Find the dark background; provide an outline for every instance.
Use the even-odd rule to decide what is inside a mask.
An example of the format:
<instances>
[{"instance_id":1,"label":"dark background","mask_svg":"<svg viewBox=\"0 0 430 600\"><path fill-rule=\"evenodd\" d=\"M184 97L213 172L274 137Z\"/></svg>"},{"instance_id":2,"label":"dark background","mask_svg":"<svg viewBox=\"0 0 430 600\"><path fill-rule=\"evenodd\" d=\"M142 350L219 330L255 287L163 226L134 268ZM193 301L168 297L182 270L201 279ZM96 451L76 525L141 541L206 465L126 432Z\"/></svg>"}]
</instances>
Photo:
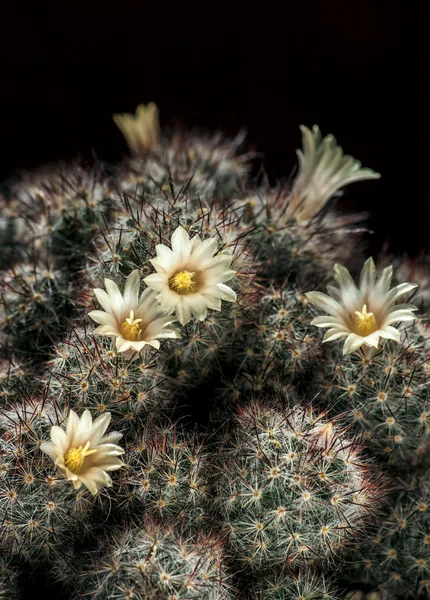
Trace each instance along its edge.
<instances>
[{"instance_id":1,"label":"dark background","mask_svg":"<svg viewBox=\"0 0 430 600\"><path fill-rule=\"evenodd\" d=\"M371 226L375 231L369 251L375 254L385 242L392 252L414 255L430 246L427 185L427 54L424 41L427 37L425 2L342 1L231 3L138 3L118 2L78 2L17 4L2 11L0 45L2 65L0 75L0 180L19 167L32 167L49 160L91 154L93 149L100 158L114 161L128 149L111 119L113 112L132 112L139 103L153 100L159 105L162 125L182 124L222 130L232 136L243 126L247 131L249 145L264 153L266 169L272 179L288 176L296 163L295 150L302 144L298 124L319 124L323 134L333 133L344 151L383 175L379 181L356 183L347 188L346 204L356 210L371 210Z\"/></svg>"}]
</instances>

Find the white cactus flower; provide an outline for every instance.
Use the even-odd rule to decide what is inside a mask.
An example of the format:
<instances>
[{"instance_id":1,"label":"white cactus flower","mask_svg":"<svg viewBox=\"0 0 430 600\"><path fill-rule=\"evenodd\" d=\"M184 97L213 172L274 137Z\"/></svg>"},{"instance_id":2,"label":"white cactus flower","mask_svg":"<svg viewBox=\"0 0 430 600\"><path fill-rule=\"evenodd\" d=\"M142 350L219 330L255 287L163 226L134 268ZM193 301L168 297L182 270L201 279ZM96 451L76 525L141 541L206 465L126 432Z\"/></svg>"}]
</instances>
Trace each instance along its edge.
<instances>
[{"instance_id":1,"label":"white cactus flower","mask_svg":"<svg viewBox=\"0 0 430 600\"><path fill-rule=\"evenodd\" d=\"M393 270L392 266L385 268L379 278L376 278L375 265L373 259L369 258L365 263L362 269L359 288L356 286L348 270L337 263L334 267L334 277L340 287L328 286L329 295L316 291L305 293L310 302L318 308L326 312L327 316L320 316L313 319L311 325L328 329L324 337L323 342L346 338L342 354L347 354L356 351L362 346L378 348L380 338L389 339L400 342L400 332L392 324L412 320L416 318L413 312L418 309L410 304L394 305L398 298L416 288L417 284L403 283L391 289L390 284Z\"/></svg>"},{"instance_id":2,"label":"white cactus flower","mask_svg":"<svg viewBox=\"0 0 430 600\"><path fill-rule=\"evenodd\" d=\"M336 138L332 134L322 138L319 127L314 125L312 131L304 125L301 126L303 150L296 150L299 161L299 171L292 188L285 216L286 221L294 217L297 221L305 221L314 217L337 191L352 182L363 180L380 178L380 174L368 168L362 168L361 163L352 157L344 154L341 147L337 145Z\"/></svg>"},{"instance_id":3,"label":"white cactus flower","mask_svg":"<svg viewBox=\"0 0 430 600\"><path fill-rule=\"evenodd\" d=\"M152 102L147 105L141 104L137 107L135 115L130 113L113 114L113 120L125 138L128 146L133 153L137 155L156 150L159 145L160 131L158 107Z\"/></svg>"},{"instance_id":4,"label":"white cactus flower","mask_svg":"<svg viewBox=\"0 0 430 600\"><path fill-rule=\"evenodd\" d=\"M221 300L236 302L236 293L229 287L225 285L236 273L229 268L233 258L230 254L216 254L218 247L217 238L208 238L203 240L197 235L190 240L188 233L183 227L179 226L173 233L171 239L171 249L161 243L156 246L157 256L150 260L157 272L146 277L144 281L149 287L158 292L157 298L163 310L168 313L175 312L182 326L189 322L193 316L200 320L204 320L207 315L207 308L221 311Z\"/></svg>"},{"instance_id":5,"label":"white cactus flower","mask_svg":"<svg viewBox=\"0 0 430 600\"><path fill-rule=\"evenodd\" d=\"M101 326L95 329L94 333L99 335L116 337L116 348L118 352L125 352L129 350L140 352L146 345L153 346L156 350L160 348L160 339L167 338L179 338L180 336L176 329L167 327L177 320L173 317L167 316L161 312L154 292L147 287L139 297L140 279L138 270L134 270L127 278L122 295L115 281L104 279L106 291L99 288L93 290L104 311L98 310L91 311L88 316Z\"/></svg>"},{"instance_id":6,"label":"white cactus flower","mask_svg":"<svg viewBox=\"0 0 430 600\"><path fill-rule=\"evenodd\" d=\"M77 490L84 484L94 496L102 487L112 487L112 481L108 472L120 469L124 465L119 457L125 451L115 443L123 436L118 432L112 432L108 435L104 435L111 418L111 413L106 413L100 416L93 422L91 413L86 409L80 418L74 411L70 410L67 423L66 430L56 425L51 427L51 442L43 442L39 448L49 456Z\"/></svg>"}]
</instances>

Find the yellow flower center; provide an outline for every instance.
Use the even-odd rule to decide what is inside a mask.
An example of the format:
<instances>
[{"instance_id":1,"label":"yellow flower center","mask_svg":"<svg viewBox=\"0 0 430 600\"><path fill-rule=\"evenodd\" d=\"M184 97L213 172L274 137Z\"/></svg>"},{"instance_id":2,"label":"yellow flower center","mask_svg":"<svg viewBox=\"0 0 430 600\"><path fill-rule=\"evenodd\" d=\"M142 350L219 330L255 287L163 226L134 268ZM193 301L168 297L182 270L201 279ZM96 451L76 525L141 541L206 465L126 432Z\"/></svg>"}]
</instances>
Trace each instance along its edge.
<instances>
[{"instance_id":1,"label":"yellow flower center","mask_svg":"<svg viewBox=\"0 0 430 600\"><path fill-rule=\"evenodd\" d=\"M195 279L196 273L185 270L177 273L172 277L170 278L169 283L171 289L180 294L186 294L194 291L195 286L197 283Z\"/></svg>"},{"instance_id":2,"label":"yellow flower center","mask_svg":"<svg viewBox=\"0 0 430 600\"><path fill-rule=\"evenodd\" d=\"M143 319L134 319L134 311L130 310L130 317L125 320L121 326L120 333L123 338L129 341L138 341L140 337L142 332L139 324Z\"/></svg>"},{"instance_id":3,"label":"yellow flower center","mask_svg":"<svg viewBox=\"0 0 430 600\"><path fill-rule=\"evenodd\" d=\"M356 318L355 323L356 332L360 335L364 337L372 333L378 329L375 317L372 312L367 312L367 305L365 304L362 309L362 311L355 311Z\"/></svg>"},{"instance_id":4,"label":"yellow flower center","mask_svg":"<svg viewBox=\"0 0 430 600\"><path fill-rule=\"evenodd\" d=\"M82 466L84 461L85 457L94 453L98 450L96 449L89 450L90 443L88 440L85 447L80 446L76 448L70 448L66 453L64 457L64 464L72 473L77 474Z\"/></svg>"}]
</instances>

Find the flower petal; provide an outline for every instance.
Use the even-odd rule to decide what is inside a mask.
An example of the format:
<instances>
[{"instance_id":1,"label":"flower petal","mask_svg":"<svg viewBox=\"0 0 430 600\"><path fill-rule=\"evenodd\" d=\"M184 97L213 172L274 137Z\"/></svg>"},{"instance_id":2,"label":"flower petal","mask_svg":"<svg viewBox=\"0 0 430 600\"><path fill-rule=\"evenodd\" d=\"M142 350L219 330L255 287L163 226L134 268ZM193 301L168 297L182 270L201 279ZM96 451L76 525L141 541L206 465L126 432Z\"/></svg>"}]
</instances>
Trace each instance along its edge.
<instances>
[{"instance_id":1,"label":"flower petal","mask_svg":"<svg viewBox=\"0 0 430 600\"><path fill-rule=\"evenodd\" d=\"M371 256L369 259L367 259L363 266L360 277L360 291L363 298L367 298L369 294L375 283L376 272L374 260Z\"/></svg>"},{"instance_id":2,"label":"flower petal","mask_svg":"<svg viewBox=\"0 0 430 600\"><path fill-rule=\"evenodd\" d=\"M106 291L100 288L95 288L93 291L98 301L103 308L106 312L111 314L114 315L114 310L112 304L111 298L109 296Z\"/></svg>"},{"instance_id":3,"label":"flower petal","mask_svg":"<svg viewBox=\"0 0 430 600\"><path fill-rule=\"evenodd\" d=\"M181 325L186 325L191 319L191 311L189 305L184 302L184 298L181 298L179 302L175 307L175 312Z\"/></svg>"},{"instance_id":4,"label":"flower petal","mask_svg":"<svg viewBox=\"0 0 430 600\"><path fill-rule=\"evenodd\" d=\"M181 296L175 292L166 287L157 297L160 304L161 309L167 313L171 313L175 308L181 300Z\"/></svg>"},{"instance_id":5,"label":"flower petal","mask_svg":"<svg viewBox=\"0 0 430 600\"><path fill-rule=\"evenodd\" d=\"M92 320L101 325L111 325L116 324L116 320L113 314L99 310L94 310L90 312L89 311L88 315Z\"/></svg>"},{"instance_id":6,"label":"flower petal","mask_svg":"<svg viewBox=\"0 0 430 600\"><path fill-rule=\"evenodd\" d=\"M345 314L345 309L335 300L326 294L320 292L312 291L305 294L306 296L313 305L322 310L333 316L340 317Z\"/></svg>"},{"instance_id":7,"label":"flower petal","mask_svg":"<svg viewBox=\"0 0 430 600\"><path fill-rule=\"evenodd\" d=\"M188 261L190 254L190 242L188 233L182 226L178 226L176 230L173 233L171 239L171 244L172 250L178 263L185 263Z\"/></svg>"},{"instance_id":8,"label":"flower petal","mask_svg":"<svg viewBox=\"0 0 430 600\"><path fill-rule=\"evenodd\" d=\"M131 272L127 278L124 288L123 293L123 301L124 305L127 309L127 313L130 309L131 310L135 311L137 307L138 303L139 290L140 286L140 280L139 271L140 270L136 269Z\"/></svg>"},{"instance_id":9,"label":"flower petal","mask_svg":"<svg viewBox=\"0 0 430 600\"><path fill-rule=\"evenodd\" d=\"M389 325L385 325L382 329L379 330L379 335L384 338L393 340L397 342L400 342L400 331L393 327Z\"/></svg>"},{"instance_id":10,"label":"flower petal","mask_svg":"<svg viewBox=\"0 0 430 600\"><path fill-rule=\"evenodd\" d=\"M222 283L220 283L215 286L215 289L211 288L210 291L211 294L220 298L223 300L230 302L236 302L237 298L236 292L229 287Z\"/></svg>"},{"instance_id":11,"label":"flower petal","mask_svg":"<svg viewBox=\"0 0 430 600\"><path fill-rule=\"evenodd\" d=\"M91 447L97 446L107 429L109 425L111 418L111 414L112 413L108 412L101 415L93 422L90 434L87 440L91 442Z\"/></svg>"},{"instance_id":12,"label":"flower petal","mask_svg":"<svg viewBox=\"0 0 430 600\"><path fill-rule=\"evenodd\" d=\"M168 280L166 276L158 273L153 273L143 279L144 283L150 288L157 291L162 292L168 284Z\"/></svg>"},{"instance_id":13,"label":"flower petal","mask_svg":"<svg viewBox=\"0 0 430 600\"><path fill-rule=\"evenodd\" d=\"M69 445L69 440L64 429L56 425L51 427L51 438L54 445L58 448L61 453L65 452Z\"/></svg>"},{"instance_id":14,"label":"flower petal","mask_svg":"<svg viewBox=\"0 0 430 600\"><path fill-rule=\"evenodd\" d=\"M69 440L73 440L74 437L79 425L79 418L75 411L74 412L71 408L68 417L67 425L66 430L66 434L69 439Z\"/></svg>"},{"instance_id":15,"label":"flower petal","mask_svg":"<svg viewBox=\"0 0 430 600\"><path fill-rule=\"evenodd\" d=\"M361 336L356 335L358 334L351 333L347 338L344 345L343 350L343 354L345 355L353 352L357 350L362 346L364 342L364 338Z\"/></svg>"}]
</instances>

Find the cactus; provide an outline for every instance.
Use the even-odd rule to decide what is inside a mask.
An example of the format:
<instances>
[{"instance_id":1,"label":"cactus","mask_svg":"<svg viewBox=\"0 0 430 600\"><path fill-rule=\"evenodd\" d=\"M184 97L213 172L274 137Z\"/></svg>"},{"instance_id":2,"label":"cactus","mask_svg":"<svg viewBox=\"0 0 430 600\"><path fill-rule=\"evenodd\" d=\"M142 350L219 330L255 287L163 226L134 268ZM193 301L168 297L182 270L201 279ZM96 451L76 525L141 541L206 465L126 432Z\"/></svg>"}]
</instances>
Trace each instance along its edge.
<instances>
[{"instance_id":1,"label":"cactus","mask_svg":"<svg viewBox=\"0 0 430 600\"><path fill-rule=\"evenodd\" d=\"M428 390L429 339L426 258L417 262L380 255L377 267L385 267L378 279L373 261L366 260L358 288L344 265L357 272L364 261L365 214L335 212L334 203L345 184L380 176L343 152L332 135L323 137L318 127L301 127L303 142L296 179L271 185L264 176L251 176L255 152L246 150L242 133L232 140L203 132L168 131L160 126L157 107L152 103L113 117L132 154L116 165L73 163L52 165L8 179L0 193L0 595L28 594L28 586L56 582L64 588L64 597L216 600L335 599L378 595L379 600L428 597L428 461L430 412ZM397 303L399 297L415 290L406 280L422 284L414 305ZM390 290L391 264L396 266L397 287ZM323 340L317 327L330 328Z\"/></svg>"},{"instance_id":2,"label":"cactus","mask_svg":"<svg viewBox=\"0 0 430 600\"><path fill-rule=\"evenodd\" d=\"M384 519L372 537L357 545L350 557L351 564L349 574L352 581L370 585L384 595L405 598L428 598L430 594L430 500L428 492L428 480L413 489L402 489L388 517Z\"/></svg>"},{"instance_id":3,"label":"cactus","mask_svg":"<svg viewBox=\"0 0 430 600\"><path fill-rule=\"evenodd\" d=\"M215 600L227 600L231 598L228 572L223 562L223 549L221 540L211 533L192 534L181 531L180 523L175 527L158 524L146 518L137 528L129 527L111 532L110 535L100 536L98 548L92 552L76 556L73 561L74 569L68 564L59 563L58 569L65 578L68 585L72 584L75 591L71 598L80 598L79 591L94 600L103 600L113 598L144 598L150 600L180 600L184 599Z\"/></svg>"},{"instance_id":4,"label":"cactus","mask_svg":"<svg viewBox=\"0 0 430 600\"><path fill-rule=\"evenodd\" d=\"M273 575L269 574L265 577L263 576L257 590L252 594L252 600L340 600L342 597L338 591L328 582L322 577L315 575L310 571L307 570L292 576L281 576L273 579Z\"/></svg>"},{"instance_id":5,"label":"cactus","mask_svg":"<svg viewBox=\"0 0 430 600\"><path fill-rule=\"evenodd\" d=\"M267 405L254 401L240 408L237 418L237 430L226 438L219 466L220 475L216 487L215 502L225 521L225 527L230 533L231 552L242 562L256 569L277 567L284 564L298 566L331 561L361 530L366 519L376 510L378 502L378 490L368 464L364 462L354 441L344 437L345 432L311 411L297 408L293 410L277 405Z\"/></svg>"}]
</instances>

